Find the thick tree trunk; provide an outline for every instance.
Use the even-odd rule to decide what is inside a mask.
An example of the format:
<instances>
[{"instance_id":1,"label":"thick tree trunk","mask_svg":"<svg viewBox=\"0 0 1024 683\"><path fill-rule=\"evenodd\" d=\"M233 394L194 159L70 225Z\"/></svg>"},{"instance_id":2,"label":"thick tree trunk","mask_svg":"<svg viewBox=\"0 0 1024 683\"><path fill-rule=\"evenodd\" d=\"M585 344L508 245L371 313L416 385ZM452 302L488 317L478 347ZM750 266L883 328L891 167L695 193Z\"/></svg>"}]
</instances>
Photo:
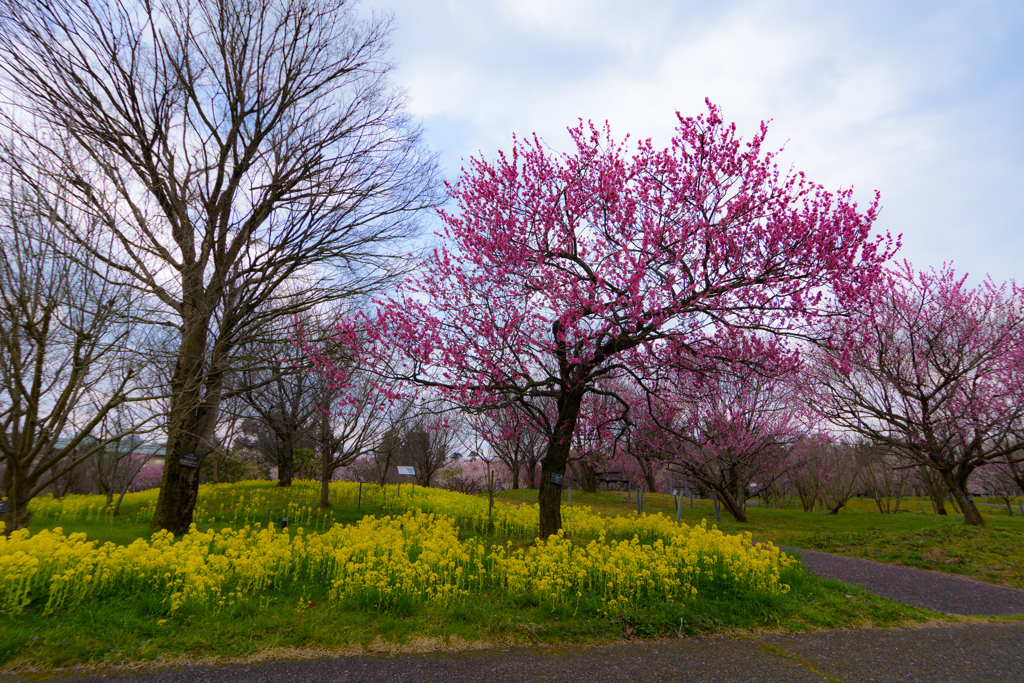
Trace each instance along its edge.
<instances>
[{"instance_id":1,"label":"thick tree trunk","mask_svg":"<svg viewBox=\"0 0 1024 683\"><path fill-rule=\"evenodd\" d=\"M574 477L582 490L589 493L596 493L597 487L596 470L589 464L585 462L577 461L573 464Z\"/></svg>"},{"instance_id":2,"label":"thick tree trunk","mask_svg":"<svg viewBox=\"0 0 1024 683\"><path fill-rule=\"evenodd\" d=\"M321 455L321 489L319 506L321 510L330 508L329 493L329 485L334 472L332 455L328 450L324 449Z\"/></svg>"},{"instance_id":3,"label":"thick tree trunk","mask_svg":"<svg viewBox=\"0 0 1024 683\"><path fill-rule=\"evenodd\" d=\"M557 466L549 466L547 457L542 461L541 478L538 497L540 509L539 537L545 539L558 532L562 525L561 511L560 510L561 504L562 486L550 483L550 474L564 474L564 462L560 470ZM568 456L568 445L566 445L566 461ZM550 462L557 462L558 455Z\"/></svg>"},{"instance_id":4,"label":"thick tree trunk","mask_svg":"<svg viewBox=\"0 0 1024 683\"><path fill-rule=\"evenodd\" d=\"M198 495L199 479L198 468L182 467L178 462L182 453L195 453L198 444L194 438L184 438L180 430L176 430L168 440L161 486L151 525L153 531L165 529L176 535L187 533L192 522L192 518Z\"/></svg>"},{"instance_id":5,"label":"thick tree trunk","mask_svg":"<svg viewBox=\"0 0 1024 683\"><path fill-rule=\"evenodd\" d=\"M294 472L294 445L290 440L284 443L278 457L278 486L283 487L291 486Z\"/></svg>"},{"instance_id":6,"label":"thick tree trunk","mask_svg":"<svg viewBox=\"0 0 1024 683\"><path fill-rule=\"evenodd\" d=\"M219 406L222 377L217 373L209 372L207 366L207 329L209 318L195 312L188 322L191 329L184 334L171 384L171 393L168 420L168 436L162 482L151 525L153 531L165 529L177 535L188 532L197 500L199 483L199 468L183 467L180 463L181 454L193 454L200 457L208 455Z\"/></svg>"},{"instance_id":7,"label":"thick tree trunk","mask_svg":"<svg viewBox=\"0 0 1024 683\"><path fill-rule=\"evenodd\" d=\"M657 493L657 487L653 471L653 469L649 463L642 463L641 466L642 467L649 492L653 493Z\"/></svg>"},{"instance_id":8,"label":"thick tree trunk","mask_svg":"<svg viewBox=\"0 0 1024 683\"><path fill-rule=\"evenodd\" d=\"M959 477L949 474L943 473L943 478L949 490L951 495L957 503L965 519L965 524L976 526L985 526L985 522L973 501L969 499L966 490L966 482L969 472Z\"/></svg>"},{"instance_id":9,"label":"thick tree trunk","mask_svg":"<svg viewBox=\"0 0 1024 683\"><path fill-rule=\"evenodd\" d=\"M321 484L321 488L320 501L319 505L320 509L326 509L330 508L329 493L330 474L322 475Z\"/></svg>"},{"instance_id":10,"label":"thick tree trunk","mask_svg":"<svg viewBox=\"0 0 1024 683\"><path fill-rule=\"evenodd\" d=\"M518 490L520 487L520 478L521 470L519 465L509 468L511 477L511 488L514 490Z\"/></svg>"},{"instance_id":11,"label":"thick tree trunk","mask_svg":"<svg viewBox=\"0 0 1024 683\"><path fill-rule=\"evenodd\" d=\"M17 506L9 503L7 512L0 515L0 521L4 522L5 527L3 532L5 536L9 536L13 531L27 527L32 515L27 509L27 504L23 505L19 504Z\"/></svg>"},{"instance_id":12,"label":"thick tree trunk","mask_svg":"<svg viewBox=\"0 0 1024 683\"><path fill-rule=\"evenodd\" d=\"M730 513L737 522L744 523L748 521L745 514L745 505L737 500L732 494L723 487L722 489L716 489L718 492L719 503Z\"/></svg>"},{"instance_id":13,"label":"thick tree trunk","mask_svg":"<svg viewBox=\"0 0 1024 683\"><path fill-rule=\"evenodd\" d=\"M7 510L0 517L0 521L4 522L4 536L9 536L13 531L27 527L32 515L27 508L29 502L31 498L31 490L38 481L37 479L29 481L19 475L19 469L11 463L7 463L4 473L4 491L7 497Z\"/></svg>"},{"instance_id":14,"label":"thick tree trunk","mask_svg":"<svg viewBox=\"0 0 1024 683\"><path fill-rule=\"evenodd\" d=\"M559 398L558 403L559 410L554 432L548 446L547 453L541 461L540 489L538 498L540 511L539 537L545 539L559 531L562 525L561 508L562 485L551 483L551 474L564 476L571 452L571 444L582 403L583 391L575 391Z\"/></svg>"}]
</instances>

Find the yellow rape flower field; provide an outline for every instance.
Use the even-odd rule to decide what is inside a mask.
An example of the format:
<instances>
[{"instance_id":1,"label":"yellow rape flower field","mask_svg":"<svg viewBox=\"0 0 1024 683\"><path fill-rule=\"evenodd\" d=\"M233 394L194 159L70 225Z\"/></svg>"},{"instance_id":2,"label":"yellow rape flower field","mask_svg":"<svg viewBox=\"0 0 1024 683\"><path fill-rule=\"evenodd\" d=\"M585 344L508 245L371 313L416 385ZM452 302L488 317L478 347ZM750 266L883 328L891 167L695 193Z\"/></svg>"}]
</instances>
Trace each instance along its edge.
<instances>
[{"instance_id":1,"label":"yellow rape flower field","mask_svg":"<svg viewBox=\"0 0 1024 683\"><path fill-rule=\"evenodd\" d=\"M332 511L315 509L317 482L300 482L289 489L276 489L267 481L233 485L203 485L192 531L177 539L166 531L127 540L147 522L157 491L127 494L122 518L107 518L102 497L39 498L31 506L37 530L19 530L0 540L0 661L8 668L180 657L233 657L276 648L318 648L403 646L448 647L467 642L577 642L632 637L677 637L700 632L758 628L800 629L924 619L924 613L860 593L856 604L841 594L851 589L807 576L793 559L770 543L756 543L749 534L725 534L709 523L678 524L664 515L605 516L586 506L563 507L563 531L547 539L534 539L539 515L537 505L490 504L483 498L435 489L332 483ZM100 541L94 529L116 528L125 527L123 542Z\"/></svg>"}]
</instances>

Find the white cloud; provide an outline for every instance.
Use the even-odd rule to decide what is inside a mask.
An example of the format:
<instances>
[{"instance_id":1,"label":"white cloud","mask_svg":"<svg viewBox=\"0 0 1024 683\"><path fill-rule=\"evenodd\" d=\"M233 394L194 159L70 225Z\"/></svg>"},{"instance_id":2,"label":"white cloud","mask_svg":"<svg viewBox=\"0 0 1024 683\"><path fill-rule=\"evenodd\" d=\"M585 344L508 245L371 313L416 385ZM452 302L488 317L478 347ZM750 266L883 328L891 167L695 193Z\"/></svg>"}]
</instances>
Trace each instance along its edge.
<instances>
[{"instance_id":1,"label":"white cloud","mask_svg":"<svg viewBox=\"0 0 1024 683\"><path fill-rule=\"evenodd\" d=\"M395 77L409 92L412 113L424 120L430 140L441 150L449 172L456 173L461 159L481 151L488 157L509 146L512 133L539 133L556 148L567 148L564 129L579 117L611 122L614 134L668 142L677 108L685 115L701 113L706 95L749 137L761 119L772 119L769 142L773 148L789 141L782 160L830 188L854 186L863 201L880 189L884 208L879 228L905 234L905 256L922 267L953 259L960 270L1024 280L1017 258L1024 243L1016 202L1024 179L1024 139L1018 121L1024 98L1023 12L1009 2L950 2L900 6L879 2L846 7L812 2L755 0L728 3L632 2L570 0L408 1L393 4L399 25L394 51L401 65Z\"/></svg>"}]
</instances>

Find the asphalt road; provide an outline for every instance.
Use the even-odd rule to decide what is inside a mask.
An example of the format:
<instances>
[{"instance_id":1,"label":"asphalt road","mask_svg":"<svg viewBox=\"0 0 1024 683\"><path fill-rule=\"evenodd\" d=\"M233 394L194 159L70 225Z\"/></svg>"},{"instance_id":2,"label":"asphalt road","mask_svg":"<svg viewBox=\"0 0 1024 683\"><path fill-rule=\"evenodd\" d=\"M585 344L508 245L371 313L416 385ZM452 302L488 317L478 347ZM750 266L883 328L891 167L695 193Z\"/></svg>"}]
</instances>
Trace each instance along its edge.
<instances>
[{"instance_id":1,"label":"asphalt road","mask_svg":"<svg viewBox=\"0 0 1024 683\"><path fill-rule=\"evenodd\" d=\"M785 551L797 554L803 567L817 575L860 586L870 593L898 602L926 609L952 614L1002 616L1024 614L1024 590L992 585L963 577L804 549L781 546Z\"/></svg>"},{"instance_id":2,"label":"asphalt road","mask_svg":"<svg viewBox=\"0 0 1024 683\"><path fill-rule=\"evenodd\" d=\"M389 656L350 656L315 660L156 669L126 673L112 671L92 673L57 672L44 677L0 675L0 682L51 680L103 680L113 683L315 683L386 681L390 683L435 682L509 682L513 681L597 683L631 681L685 683L727 683L851 681L958 683L1024 681L1024 622L889 630L875 629L798 634L762 635L740 638L714 637L590 647L542 647L481 650L460 653Z\"/></svg>"}]
</instances>

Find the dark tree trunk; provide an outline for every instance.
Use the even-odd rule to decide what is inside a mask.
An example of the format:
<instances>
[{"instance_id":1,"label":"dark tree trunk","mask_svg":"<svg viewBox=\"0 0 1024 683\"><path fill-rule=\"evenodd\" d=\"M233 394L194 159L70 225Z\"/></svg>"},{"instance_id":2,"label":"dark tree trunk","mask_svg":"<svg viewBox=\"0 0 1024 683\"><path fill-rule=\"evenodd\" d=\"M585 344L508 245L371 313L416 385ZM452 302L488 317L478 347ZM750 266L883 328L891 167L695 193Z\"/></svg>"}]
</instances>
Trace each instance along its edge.
<instances>
[{"instance_id":1,"label":"dark tree trunk","mask_svg":"<svg viewBox=\"0 0 1024 683\"><path fill-rule=\"evenodd\" d=\"M737 522L745 523L748 521L745 514L745 506L734 497L732 493L728 491L728 487L723 487L720 489L716 489L718 492L719 503L730 513Z\"/></svg>"},{"instance_id":2,"label":"dark tree trunk","mask_svg":"<svg viewBox=\"0 0 1024 683\"><path fill-rule=\"evenodd\" d=\"M557 466L549 466L547 456L541 463L541 478L538 498L540 509L539 538L545 539L558 532L562 528L561 505L562 487L551 483L550 474L564 474L564 463L560 472ZM549 449L549 456L555 450L555 458L550 462L557 462L558 454L556 449ZM565 447L565 458L568 459L568 443Z\"/></svg>"},{"instance_id":3,"label":"dark tree trunk","mask_svg":"<svg viewBox=\"0 0 1024 683\"><path fill-rule=\"evenodd\" d=\"M291 486L293 477L294 455L290 449L286 449L281 451L278 461L278 486L283 487Z\"/></svg>"},{"instance_id":4,"label":"dark tree trunk","mask_svg":"<svg viewBox=\"0 0 1024 683\"><path fill-rule=\"evenodd\" d=\"M657 493L657 488L652 466L648 463L642 463L641 465L648 488L649 492L653 493Z\"/></svg>"},{"instance_id":5,"label":"dark tree trunk","mask_svg":"<svg viewBox=\"0 0 1024 683\"><path fill-rule=\"evenodd\" d=\"M13 531L27 527L33 514L27 510L27 505L18 504L17 506L10 504L6 513L0 516L0 520L5 523L4 535L9 536Z\"/></svg>"},{"instance_id":6,"label":"dark tree trunk","mask_svg":"<svg viewBox=\"0 0 1024 683\"><path fill-rule=\"evenodd\" d=\"M539 538L545 539L559 531L562 525L560 506L563 486L551 483L551 475L556 474L564 476L571 452L571 444L582 403L583 391L577 390L562 396L558 401L559 410L554 432L548 446L547 453L541 461L540 489L538 498L540 511Z\"/></svg>"},{"instance_id":7,"label":"dark tree trunk","mask_svg":"<svg viewBox=\"0 0 1024 683\"><path fill-rule=\"evenodd\" d=\"M168 436L162 482L151 525L153 531L165 529L176 535L185 534L190 528L198 495L199 479L199 468L182 467L179 463L181 454L190 453L202 457L208 454L219 407L222 378L218 373L208 372L206 360L207 350L206 332L208 319L193 313L192 330L185 334L178 355L178 361L171 382L171 394L168 421ZM189 290L198 292L194 282Z\"/></svg>"},{"instance_id":8,"label":"dark tree trunk","mask_svg":"<svg viewBox=\"0 0 1024 683\"><path fill-rule=\"evenodd\" d=\"M323 448L321 456L321 492L319 505L320 509L327 509L330 507L329 494L329 485L334 473L332 454L327 450Z\"/></svg>"},{"instance_id":9,"label":"dark tree trunk","mask_svg":"<svg viewBox=\"0 0 1024 683\"><path fill-rule=\"evenodd\" d=\"M585 462L577 461L573 464L574 475L577 482L582 490L589 493L595 493L597 489L597 481L596 477L597 473L593 466Z\"/></svg>"},{"instance_id":10,"label":"dark tree trunk","mask_svg":"<svg viewBox=\"0 0 1024 683\"><path fill-rule=\"evenodd\" d=\"M178 430L169 437L165 458L163 477L151 526L154 531L165 529L176 535L187 533L191 525L198 494L199 480L199 469L179 466L179 456L184 453L195 453L198 445L194 438L185 438Z\"/></svg>"},{"instance_id":11,"label":"dark tree trunk","mask_svg":"<svg viewBox=\"0 0 1024 683\"><path fill-rule=\"evenodd\" d=\"M962 473L952 474L943 473L943 478L953 498L957 503L965 519L965 524L975 526L985 526L985 522L973 501L969 499L966 490L966 482L970 472Z\"/></svg>"},{"instance_id":12,"label":"dark tree trunk","mask_svg":"<svg viewBox=\"0 0 1024 683\"><path fill-rule=\"evenodd\" d=\"M0 521L4 522L4 536L9 536L13 531L27 527L33 514L26 509L31 498L30 492L38 480L28 481L23 478L17 477L14 467L10 462L4 472L4 491L7 496L8 509L0 517Z\"/></svg>"}]
</instances>

